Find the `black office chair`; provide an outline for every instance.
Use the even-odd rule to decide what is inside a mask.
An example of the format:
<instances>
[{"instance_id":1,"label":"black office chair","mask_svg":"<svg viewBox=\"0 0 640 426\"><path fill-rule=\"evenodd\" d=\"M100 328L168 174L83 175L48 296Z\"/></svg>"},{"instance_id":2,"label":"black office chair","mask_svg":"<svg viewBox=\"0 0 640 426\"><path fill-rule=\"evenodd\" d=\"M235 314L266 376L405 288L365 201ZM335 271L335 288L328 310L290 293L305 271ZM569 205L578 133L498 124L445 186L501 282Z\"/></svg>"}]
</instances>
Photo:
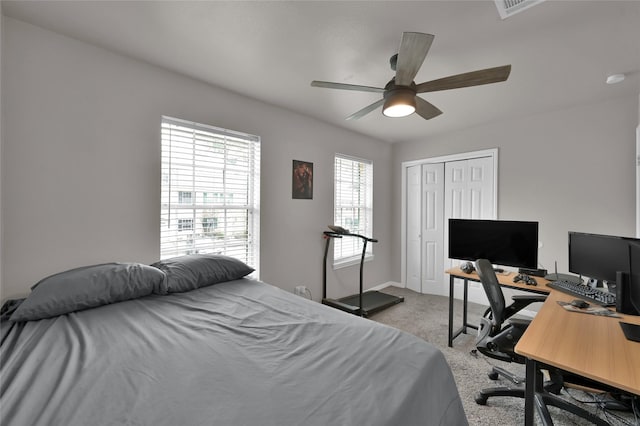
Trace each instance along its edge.
<instances>
[{"instance_id":1,"label":"black office chair","mask_svg":"<svg viewBox=\"0 0 640 426\"><path fill-rule=\"evenodd\" d=\"M475 263L475 267L488 299L490 306L481 319L476 346L478 351L487 356L507 362L525 364L525 358L515 352L515 346L529 324L530 320L511 317L532 303L545 301L546 295L516 295L512 297L513 303L507 306L499 283L491 263L485 259L478 259ZM553 425L546 405L554 406L570 412L591 422L598 425L607 426L607 422L579 407L569 403L558 396L568 377L573 378L569 382L584 385L593 385L595 382L567 373L555 368L542 365L542 369L547 370L550 377L542 389L538 389L536 393L536 407L543 420L543 424ZM500 376L504 377L513 383L517 387L497 387L484 389L475 397L476 404L485 405L488 398L496 396L508 396L524 398L525 394L524 379L513 374L502 368L494 366L489 374L489 378L496 380ZM542 383L542 372L538 370L539 378L538 382Z\"/></svg>"},{"instance_id":2,"label":"black office chair","mask_svg":"<svg viewBox=\"0 0 640 426\"><path fill-rule=\"evenodd\" d=\"M515 346L529 324L530 320L510 317L532 303L546 301L546 295L517 295L512 297L513 303L507 306L498 280L491 263L485 259L478 259L475 263L476 270L488 299L490 307L481 318L476 345L478 351L489 357L507 362L525 363L525 358L515 352ZM485 405L489 397L498 396L511 396L524 398L524 387L520 386L515 388L506 387L483 389L476 397L476 402L481 405ZM500 375L516 385L524 384L524 378L519 377L500 367L494 366L489 374L491 380L496 380Z\"/></svg>"}]
</instances>

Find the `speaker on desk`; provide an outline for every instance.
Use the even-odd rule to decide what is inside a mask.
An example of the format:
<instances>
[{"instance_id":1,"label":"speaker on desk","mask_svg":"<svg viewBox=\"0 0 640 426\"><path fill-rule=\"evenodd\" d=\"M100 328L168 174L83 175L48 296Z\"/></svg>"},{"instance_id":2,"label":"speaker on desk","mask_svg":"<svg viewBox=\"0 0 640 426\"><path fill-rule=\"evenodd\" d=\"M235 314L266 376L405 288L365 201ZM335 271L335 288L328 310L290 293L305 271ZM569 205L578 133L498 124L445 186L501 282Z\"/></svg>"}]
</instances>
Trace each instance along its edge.
<instances>
[{"instance_id":1,"label":"speaker on desk","mask_svg":"<svg viewBox=\"0 0 640 426\"><path fill-rule=\"evenodd\" d=\"M464 273L470 274L475 271L475 268L473 263L471 262L466 262L461 265L460 268Z\"/></svg>"},{"instance_id":2,"label":"speaker on desk","mask_svg":"<svg viewBox=\"0 0 640 426\"><path fill-rule=\"evenodd\" d=\"M640 315L640 311L633 305L631 298L630 286L631 286L629 273L618 271L616 274L616 284L615 288L616 292L616 311L620 313L632 315Z\"/></svg>"}]
</instances>

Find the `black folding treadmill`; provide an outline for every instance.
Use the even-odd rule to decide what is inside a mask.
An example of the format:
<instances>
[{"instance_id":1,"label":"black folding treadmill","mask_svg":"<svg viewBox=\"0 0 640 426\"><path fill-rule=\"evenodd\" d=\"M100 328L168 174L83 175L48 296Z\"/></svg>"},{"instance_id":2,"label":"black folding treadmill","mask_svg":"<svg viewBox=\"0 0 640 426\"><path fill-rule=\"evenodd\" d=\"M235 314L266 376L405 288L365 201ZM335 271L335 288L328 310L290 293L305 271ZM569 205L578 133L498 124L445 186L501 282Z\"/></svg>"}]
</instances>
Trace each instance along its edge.
<instances>
[{"instance_id":1,"label":"black folding treadmill","mask_svg":"<svg viewBox=\"0 0 640 426\"><path fill-rule=\"evenodd\" d=\"M367 317L372 314L404 301L404 298L387 294L377 291L369 291L363 292L363 268L368 241L375 244L378 240L357 234L353 234L348 231L338 227L330 227L333 231L325 231L326 243L324 252L323 273L323 294L322 303L347 312L364 317ZM342 238L344 237L355 237L363 240L363 245L360 266L359 293L337 299L333 299L327 298L327 291L326 268L328 251L332 238Z\"/></svg>"}]
</instances>

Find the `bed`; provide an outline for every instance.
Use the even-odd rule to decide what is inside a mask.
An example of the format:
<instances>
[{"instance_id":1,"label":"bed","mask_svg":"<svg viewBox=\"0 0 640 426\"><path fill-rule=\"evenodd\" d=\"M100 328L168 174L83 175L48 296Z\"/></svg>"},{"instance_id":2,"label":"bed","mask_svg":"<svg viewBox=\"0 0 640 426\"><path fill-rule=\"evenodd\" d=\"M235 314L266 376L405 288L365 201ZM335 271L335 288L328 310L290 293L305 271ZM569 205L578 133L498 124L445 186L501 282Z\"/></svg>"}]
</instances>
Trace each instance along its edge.
<instances>
[{"instance_id":1,"label":"bed","mask_svg":"<svg viewBox=\"0 0 640 426\"><path fill-rule=\"evenodd\" d=\"M408 333L336 310L240 274L224 273L213 280L200 270L196 274L182 261L178 268L144 265L142 274L129 264L107 264L100 268L130 268L124 280L100 270L98 284L86 285L87 267L74 276L61 274L35 285L27 299L5 305L0 323L0 418L2 425L279 425L467 425L467 421L451 371L442 353L434 346ZM35 293L44 293L39 307L41 319L26 320L15 313L33 317L34 306L30 299ZM184 288L171 288L171 274L174 278L199 281ZM66 287L82 288L83 294L70 302ZM153 268L152 279L145 275L148 268ZM139 292L139 281L147 282ZM115 292L113 282L123 288Z\"/></svg>"}]
</instances>

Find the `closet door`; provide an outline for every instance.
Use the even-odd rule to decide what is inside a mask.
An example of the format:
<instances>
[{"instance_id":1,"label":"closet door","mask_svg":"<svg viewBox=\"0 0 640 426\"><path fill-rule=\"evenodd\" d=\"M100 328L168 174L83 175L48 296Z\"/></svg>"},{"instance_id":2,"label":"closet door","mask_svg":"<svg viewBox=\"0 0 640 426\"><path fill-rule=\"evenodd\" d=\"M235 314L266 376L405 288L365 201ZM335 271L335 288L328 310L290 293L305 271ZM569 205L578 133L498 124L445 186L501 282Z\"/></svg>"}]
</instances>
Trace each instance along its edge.
<instances>
[{"instance_id":1,"label":"closet door","mask_svg":"<svg viewBox=\"0 0 640 426\"><path fill-rule=\"evenodd\" d=\"M444 244L444 231L445 227L444 212L445 178L445 163L423 164L422 169L422 247L422 272L421 293L441 293L444 260L447 249Z\"/></svg>"},{"instance_id":2,"label":"closet door","mask_svg":"<svg viewBox=\"0 0 640 426\"><path fill-rule=\"evenodd\" d=\"M491 219L495 218L494 205L495 190L494 155L469 159L434 162L426 162L406 167L405 181L405 267L405 279L406 287L416 292L445 295L449 292L449 280L443 271L458 264L448 260L448 218L472 218Z\"/></svg>"},{"instance_id":3,"label":"closet door","mask_svg":"<svg viewBox=\"0 0 640 426\"><path fill-rule=\"evenodd\" d=\"M411 166L407 168L406 186L407 190L407 211L406 215L407 231L407 263L406 286L411 290L422 293L439 293L444 255L444 223L443 219L444 205L444 163L436 163Z\"/></svg>"},{"instance_id":4,"label":"closet door","mask_svg":"<svg viewBox=\"0 0 640 426\"><path fill-rule=\"evenodd\" d=\"M494 187L494 166L492 156L473 159L447 162L445 169L445 199L444 220L448 224L448 218L479 219L495 219L494 204ZM470 282L469 287L469 300L479 303L487 303L485 294L478 283ZM460 261L445 258L443 264L445 269L460 265ZM448 246L448 226L445 226L445 241ZM461 287L461 282L457 282L456 288ZM458 297L459 291L455 291Z\"/></svg>"},{"instance_id":5,"label":"closet door","mask_svg":"<svg viewBox=\"0 0 640 426\"><path fill-rule=\"evenodd\" d=\"M421 165L416 165L407 168L406 183L406 287L417 292L421 292L421 205L422 179Z\"/></svg>"}]
</instances>

